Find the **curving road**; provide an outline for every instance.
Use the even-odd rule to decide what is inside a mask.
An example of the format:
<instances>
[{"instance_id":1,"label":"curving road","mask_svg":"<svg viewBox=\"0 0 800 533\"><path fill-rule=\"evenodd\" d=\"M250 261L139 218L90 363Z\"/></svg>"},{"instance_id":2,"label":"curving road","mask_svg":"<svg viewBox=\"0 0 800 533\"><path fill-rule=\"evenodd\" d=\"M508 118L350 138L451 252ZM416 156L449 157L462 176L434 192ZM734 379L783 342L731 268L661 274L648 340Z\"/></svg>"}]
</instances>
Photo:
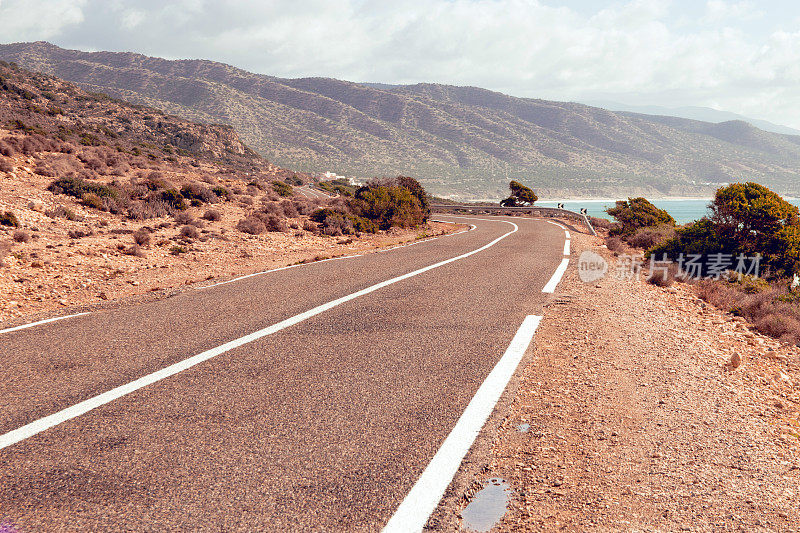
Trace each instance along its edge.
<instances>
[{"instance_id":1,"label":"curving road","mask_svg":"<svg viewBox=\"0 0 800 533\"><path fill-rule=\"evenodd\" d=\"M0 379L0 516L26 531L85 530L380 530L395 513L506 349L526 316L543 314L546 287L566 254L564 229L543 221L517 218L484 220L441 215L436 218L474 224L473 230L379 253L302 265L185 292L164 300L106 310L0 334Z\"/></svg>"},{"instance_id":2,"label":"curving road","mask_svg":"<svg viewBox=\"0 0 800 533\"><path fill-rule=\"evenodd\" d=\"M304 197L310 199L327 199L333 196L321 190L310 185L304 185L302 186L296 187L296 191L297 191Z\"/></svg>"}]
</instances>

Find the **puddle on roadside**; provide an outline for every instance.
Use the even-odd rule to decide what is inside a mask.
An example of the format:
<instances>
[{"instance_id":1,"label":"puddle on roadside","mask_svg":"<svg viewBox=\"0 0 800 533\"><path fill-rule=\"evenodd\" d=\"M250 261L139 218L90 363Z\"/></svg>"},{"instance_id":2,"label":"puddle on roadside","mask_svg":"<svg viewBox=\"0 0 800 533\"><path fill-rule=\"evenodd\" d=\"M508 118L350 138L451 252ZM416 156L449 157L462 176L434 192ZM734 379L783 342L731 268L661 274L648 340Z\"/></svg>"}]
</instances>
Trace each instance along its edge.
<instances>
[{"instance_id":1,"label":"puddle on roadside","mask_svg":"<svg viewBox=\"0 0 800 533\"><path fill-rule=\"evenodd\" d=\"M517 426L517 430L522 433L526 433L528 432L530 428L530 424L526 423L523 423Z\"/></svg>"},{"instance_id":2,"label":"puddle on roadside","mask_svg":"<svg viewBox=\"0 0 800 533\"><path fill-rule=\"evenodd\" d=\"M491 478L480 491L476 493L472 500L462 512L462 530L478 533L488 532L505 514L507 510L507 505L510 500L512 491L508 483L500 478Z\"/></svg>"}]
</instances>

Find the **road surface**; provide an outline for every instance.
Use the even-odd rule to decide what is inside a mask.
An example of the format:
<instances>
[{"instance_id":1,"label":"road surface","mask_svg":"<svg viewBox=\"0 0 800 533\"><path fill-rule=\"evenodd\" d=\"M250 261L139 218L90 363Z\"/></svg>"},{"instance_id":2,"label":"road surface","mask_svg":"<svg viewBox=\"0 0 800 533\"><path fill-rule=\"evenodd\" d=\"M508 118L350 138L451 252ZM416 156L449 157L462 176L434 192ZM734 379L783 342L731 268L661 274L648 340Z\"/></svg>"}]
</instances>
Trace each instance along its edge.
<instances>
[{"instance_id":1,"label":"road surface","mask_svg":"<svg viewBox=\"0 0 800 533\"><path fill-rule=\"evenodd\" d=\"M310 185L304 185L296 188L300 193L303 197L310 199L325 199L330 198L333 196Z\"/></svg>"},{"instance_id":2,"label":"road surface","mask_svg":"<svg viewBox=\"0 0 800 533\"><path fill-rule=\"evenodd\" d=\"M3 393L0 398L0 519L15 523L24 531L87 530L381 530L395 513L529 315L542 315L546 287L564 258L565 231L552 223L522 218L483 220L441 215L436 218L474 224L474 230L377 253L304 265L180 293L159 301L106 310L0 334ZM73 417L66 410L199 354L212 354L195 365L175 372ZM46 430L35 425L47 416L64 418Z\"/></svg>"}]
</instances>

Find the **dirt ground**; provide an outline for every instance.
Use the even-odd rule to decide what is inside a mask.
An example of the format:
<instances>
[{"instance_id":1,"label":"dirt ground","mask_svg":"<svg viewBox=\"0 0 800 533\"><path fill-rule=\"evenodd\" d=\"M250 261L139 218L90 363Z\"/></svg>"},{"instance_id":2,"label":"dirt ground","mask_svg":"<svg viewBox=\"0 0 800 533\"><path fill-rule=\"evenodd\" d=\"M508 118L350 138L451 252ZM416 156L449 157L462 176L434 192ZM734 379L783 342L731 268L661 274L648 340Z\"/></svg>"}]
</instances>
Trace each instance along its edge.
<instances>
[{"instance_id":1,"label":"dirt ground","mask_svg":"<svg viewBox=\"0 0 800 533\"><path fill-rule=\"evenodd\" d=\"M504 519L492 531L677 531L800 531L800 349L751 332L743 320L713 309L695 296L691 286L679 284L663 289L646 283L616 279L613 255L594 238L573 233L572 265L549 304L535 339L532 357L527 358L514 399L491 446L487 468L475 476L475 482L501 476L515 491ZM588 248L600 253L610 262L609 275L597 282L582 283L575 267L580 253ZM736 353L742 362L736 369L730 364Z\"/></svg>"}]
</instances>

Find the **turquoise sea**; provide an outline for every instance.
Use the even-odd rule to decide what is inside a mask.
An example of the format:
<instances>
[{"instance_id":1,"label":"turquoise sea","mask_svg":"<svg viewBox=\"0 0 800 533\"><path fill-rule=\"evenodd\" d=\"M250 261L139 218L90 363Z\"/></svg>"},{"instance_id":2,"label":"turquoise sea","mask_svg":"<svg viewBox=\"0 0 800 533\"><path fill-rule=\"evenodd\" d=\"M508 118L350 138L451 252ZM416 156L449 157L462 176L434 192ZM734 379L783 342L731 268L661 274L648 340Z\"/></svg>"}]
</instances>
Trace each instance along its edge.
<instances>
[{"instance_id":1,"label":"turquoise sea","mask_svg":"<svg viewBox=\"0 0 800 533\"><path fill-rule=\"evenodd\" d=\"M682 224L696 220L708 214L707 207L712 198L700 199L694 199L674 199L650 200L653 204L671 214L678 224ZM610 219L604 209L615 206L614 200L572 200L563 202L566 209L578 212L582 208L586 208L589 214L594 217ZM539 201L534 205L544 207L556 207L559 202L555 201ZM800 207L800 199L794 198L785 198L792 204Z\"/></svg>"}]
</instances>

